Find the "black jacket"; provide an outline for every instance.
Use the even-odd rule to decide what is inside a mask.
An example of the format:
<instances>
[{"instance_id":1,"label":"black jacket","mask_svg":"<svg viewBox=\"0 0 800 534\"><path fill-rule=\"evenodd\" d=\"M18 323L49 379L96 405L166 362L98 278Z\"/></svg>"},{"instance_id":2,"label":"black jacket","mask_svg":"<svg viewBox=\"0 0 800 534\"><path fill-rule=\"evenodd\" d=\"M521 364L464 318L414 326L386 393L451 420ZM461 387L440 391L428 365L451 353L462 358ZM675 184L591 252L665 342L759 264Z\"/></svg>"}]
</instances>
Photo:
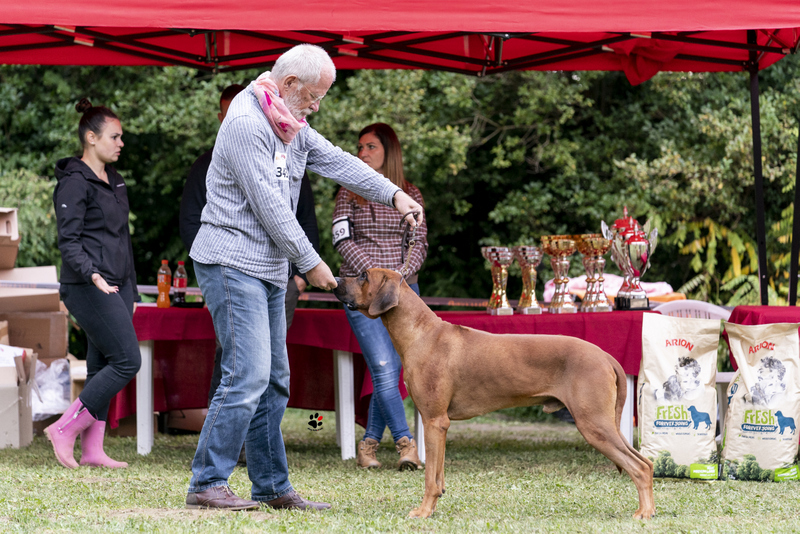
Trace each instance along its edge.
<instances>
[{"instance_id":1,"label":"black jacket","mask_svg":"<svg viewBox=\"0 0 800 534\"><path fill-rule=\"evenodd\" d=\"M201 225L201 215L207 199L206 177L212 158L213 148L199 157L191 167L184 189L180 206L179 225L180 236L185 246L187 251L191 251L191 247ZM296 213L296 217L316 252L320 252L319 233L315 211L313 192L307 173L303 175ZM291 263L289 277L299 275L307 282L306 274L300 273L295 265Z\"/></svg>"},{"instance_id":2,"label":"black jacket","mask_svg":"<svg viewBox=\"0 0 800 534\"><path fill-rule=\"evenodd\" d=\"M99 179L91 169L77 157L60 159L56 164L55 175L58 181L53 196L57 220L58 244L62 256L61 283L92 283L91 276L97 272L111 285L132 284L134 295L138 295L133 253L128 223L129 207L125 183L115 169L107 165L105 169L109 180L108 184Z\"/></svg>"},{"instance_id":3,"label":"black jacket","mask_svg":"<svg viewBox=\"0 0 800 534\"><path fill-rule=\"evenodd\" d=\"M181 239L187 251L191 252L191 247L201 225L201 214L207 200L206 176L211 162L213 150L212 148L198 158L192 166L185 184L180 205L179 222L179 231Z\"/></svg>"}]
</instances>

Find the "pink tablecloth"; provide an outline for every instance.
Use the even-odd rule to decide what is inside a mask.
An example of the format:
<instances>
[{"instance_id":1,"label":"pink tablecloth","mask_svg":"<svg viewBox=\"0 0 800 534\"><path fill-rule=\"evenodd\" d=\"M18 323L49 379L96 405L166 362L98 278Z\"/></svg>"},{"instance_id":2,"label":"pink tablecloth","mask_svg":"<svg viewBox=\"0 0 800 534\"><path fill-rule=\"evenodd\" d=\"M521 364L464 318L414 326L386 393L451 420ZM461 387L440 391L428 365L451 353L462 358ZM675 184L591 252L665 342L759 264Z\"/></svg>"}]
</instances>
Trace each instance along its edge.
<instances>
[{"instance_id":1,"label":"pink tablecloth","mask_svg":"<svg viewBox=\"0 0 800 534\"><path fill-rule=\"evenodd\" d=\"M134 316L134 324L139 340L154 340L154 408L158 411L198 408L206 407L214 355L214 334L210 315L206 309L192 309L140 307ZM291 378L289 406L314 410L334 410L334 391L332 349L354 352L356 404L356 421L364 426L372 385L356 339L350 328L343 310L297 309L287 340L291 371ZM490 316L481 311L457 312L443 311L436 314L449 322L499 334L508 333L567 335L584 339L597 345L618 360L627 374L637 375L641 358L642 312L623 312L528 316ZM135 413L135 387L133 381L112 401L108 422L115 427L118 419Z\"/></svg>"}]
</instances>

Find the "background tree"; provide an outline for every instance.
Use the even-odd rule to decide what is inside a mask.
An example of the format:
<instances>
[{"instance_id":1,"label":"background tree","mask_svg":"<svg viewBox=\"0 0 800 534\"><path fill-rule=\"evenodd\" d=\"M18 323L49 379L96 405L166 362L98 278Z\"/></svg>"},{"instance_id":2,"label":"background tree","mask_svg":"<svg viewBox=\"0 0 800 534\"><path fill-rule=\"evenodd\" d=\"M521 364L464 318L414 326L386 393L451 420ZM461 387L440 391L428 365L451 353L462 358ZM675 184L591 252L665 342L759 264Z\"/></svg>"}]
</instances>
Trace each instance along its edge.
<instances>
[{"instance_id":1,"label":"background tree","mask_svg":"<svg viewBox=\"0 0 800 534\"><path fill-rule=\"evenodd\" d=\"M354 153L359 129L380 120L394 126L403 145L407 176L424 193L429 221L430 252L420 280L425 295L487 296L492 285L479 251L481 244L538 244L541 234L599 232L600 221L617 219L625 204L642 223L648 216L656 222L662 237L646 280L664 280L694 296L722 304L751 302L755 295L754 211L749 102L746 73L662 74L633 88L621 73L514 72L482 79L446 73L408 70L342 72L310 124L335 143ZM247 83L259 74L255 71L212 76L177 67L56 67L0 66L0 193L5 204L21 206L23 245L19 265L58 264L52 210L45 198L52 192L52 168L58 158L78 153L76 101L85 96L116 111L123 121L125 149L117 166L129 184L138 282L152 285L160 259L187 259L176 230L183 181L193 160L213 144L218 126L216 115L220 90L231 83ZM798 65L798 56L791 56L760 73L771 293L774 303L786 298L800 96L800 82L792 76ZM330 221L336 184L314 176L318 218L324 238L323 258L335 268L340 260L330 244ZM541 280L553 277L546 261L540 270ZM516 295L522 283L512 276L509 291ZM581 274L578 258L573 261L572 274Z\"/></svg>"}]
</instances>

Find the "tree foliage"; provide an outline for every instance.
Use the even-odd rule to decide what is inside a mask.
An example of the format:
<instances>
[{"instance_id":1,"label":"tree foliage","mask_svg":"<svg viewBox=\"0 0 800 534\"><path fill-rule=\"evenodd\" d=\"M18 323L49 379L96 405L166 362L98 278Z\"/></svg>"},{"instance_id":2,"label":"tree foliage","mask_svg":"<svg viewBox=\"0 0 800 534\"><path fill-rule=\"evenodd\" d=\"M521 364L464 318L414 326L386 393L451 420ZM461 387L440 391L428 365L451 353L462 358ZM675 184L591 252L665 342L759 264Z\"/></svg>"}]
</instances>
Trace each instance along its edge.
<instances>
[{"instance_id":1,"label":"tree foliage","mask_svg":"<svg viewBox=\"0 0 800 534\"><path fill-rule=\"evenodd\" d=\"M483 78L414 70L342 72L310 124L333 142L354 153L359 130L371 122L387 122L397 130L403 147L406 176L423 191L429 223L430 254L420 278L423 295L487 296L492 286L479 247L490 244L536 244L543 234L598 233L601 222L617 219L625 205L641 222L650 217L662 236L645 280L664 280L696 297L725 305L757 301L755 222L748 74L740 73L663 73L633 88L620 72L514 72ZM117 167L129 184L136 265L140 283L153 283L160 258L187 259L176 230L182 185L193 161L213 144L218 124L216 116L219 91L230 83L247 83L258 75L257 71L211 76L176 67L39 67L1 66L0 75L0 187L3 203L22 206L23 264L58 264L52 216L45 199L52 191L52 170L56 159L78 152L76 103L82 96L110 107L122 118L125 146ZM770 302L786 301L788 268L800 97L800 80L793 76L799 60L793 55L760 73L763 156L768 229ZM325 178L313 176L317 214L323 238L323 258L335 269L340 260L330 244L330 221L337 184ZM513 297L522 287L518 277L512 276L508 288ZM546 260L540 268L540 280L553 277ZM583 270L575 257L571 274Z\"/></svg>"}]
</instances>

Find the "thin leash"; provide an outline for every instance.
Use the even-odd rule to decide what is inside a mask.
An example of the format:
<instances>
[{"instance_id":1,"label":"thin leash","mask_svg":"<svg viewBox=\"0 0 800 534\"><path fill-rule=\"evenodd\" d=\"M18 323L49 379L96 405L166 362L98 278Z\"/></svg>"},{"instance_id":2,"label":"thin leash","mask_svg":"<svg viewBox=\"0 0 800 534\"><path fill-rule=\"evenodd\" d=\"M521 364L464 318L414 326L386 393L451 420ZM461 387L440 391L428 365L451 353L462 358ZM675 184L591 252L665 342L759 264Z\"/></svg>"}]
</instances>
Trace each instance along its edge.
<instances>
[{"instance_id":1,"label":"thin leash","mask_svg":"<svg viewBox=\"0 0 800 534\"><path fill-rule=\"evenodd\" d=\"M413 210L404 214L400 224L401 228L405 223L401 244L401 258L403 265L399 271L404 281L410 274L409 263L413 248L416 243L415 237L416 227L411 225L406 218L408 215L413 214L415 219L420 214L420 210Z\"/></svg>"}]
</instances>

